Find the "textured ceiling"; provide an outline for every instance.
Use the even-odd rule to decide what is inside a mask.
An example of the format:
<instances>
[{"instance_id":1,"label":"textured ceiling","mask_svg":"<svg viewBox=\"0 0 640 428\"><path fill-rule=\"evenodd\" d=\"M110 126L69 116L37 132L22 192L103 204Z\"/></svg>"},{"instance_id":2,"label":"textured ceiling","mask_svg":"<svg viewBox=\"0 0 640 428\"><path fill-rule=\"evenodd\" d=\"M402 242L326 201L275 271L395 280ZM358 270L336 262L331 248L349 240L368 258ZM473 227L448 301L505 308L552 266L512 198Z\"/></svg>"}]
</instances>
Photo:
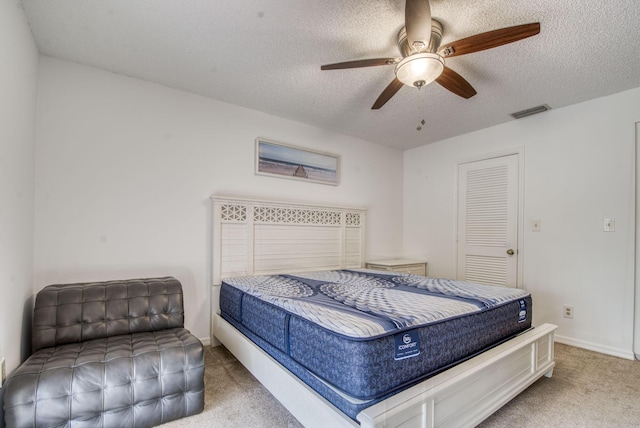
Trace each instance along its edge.
<instances>
[{"instance_id":1,"label":"textured ceiling","mask_svg":"<svg viewBox=\"0 0 640 428\"><path fill-rule=\"evenodd\" d=\"M640 3L636 0L431 0L432 16L442 22L444 29L442 44L482 32L523 23L541 22L541 34L512 44L446 60L447 66L461 74L477 91L477 95L467 101L432 83L420 90L404 86L381 110L373 111L370 106L394 77L393 66L321 71L321 64L368 58L399 56L395 37L404 23L404 0L258 0L248 1L194 0L22 0L40 53L100 68L313 125L403 150L512 120L510 113L543 104L556 108L640 86ZM416 129L422 118L426 121L421 132Z\"/></svg>"}]
</instances>

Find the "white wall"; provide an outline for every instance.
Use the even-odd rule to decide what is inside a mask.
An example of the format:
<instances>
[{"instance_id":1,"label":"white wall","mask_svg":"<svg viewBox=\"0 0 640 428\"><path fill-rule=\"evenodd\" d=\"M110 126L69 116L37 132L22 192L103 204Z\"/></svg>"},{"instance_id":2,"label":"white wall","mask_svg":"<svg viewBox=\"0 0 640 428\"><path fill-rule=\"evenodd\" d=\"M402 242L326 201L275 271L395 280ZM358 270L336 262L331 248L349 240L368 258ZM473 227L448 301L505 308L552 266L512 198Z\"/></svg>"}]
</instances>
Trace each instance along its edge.
<instances>
[{"instance_id":1,"label":"white wall","mask_svg":"<svg viewBox=\"0 0 640 428\"><path fill-rule=\"evenodd\" d=\"M182 281L185 294L186 326L201 339L209 336L210 226L210 194L229 194L362 206L368 208L367 254L371 257L398 255L402 248L402 175L403 157L402 152L302 124L157 85L43 56L40 61L36 159L36 227L35 280L37 289L51 283L170 274ZM254 175L254 139L260 137L342 155L342 175L339 187Z\"/></svg>"},{"instance_id":2,"label":"white wall","mask_svg":"<svg viewBox=\"0 0 640 428\"><path fill-rule=\"evenodd\" d=\"M30 318L32 295L34 178L34 152L38 53L19 2L3 0L0 4L0 80L0 358L5 357L7 371L11 372L18 366L26 351L30 349ZM0 405L0 426L3 419Z\"/></svg>"},{"instance_id":3,"label":"white wall","mask_svg":"<svg viewBox=\"0 0 640 428\"><path fill-rule=\"evenodd\" d=\"M534 300L534 324L550 322L558 325L559 340L576 345L629 358L633 358L635 194L634 190L635 122L640 120L640 88L556 110L424 146L405 152L404 191L404 246L405 254L428 259L430 275L454 278L456 270L455 249L455 182L457 161L484 154L517 147L524 147L524 235L519 248L524 254L524 287L532 293ZM615 217L616 232L604 233L602 223L604 217ZM562 304L574 305L574 320L562 318ZM531 232L531 222L534 218L542 221L542 232Z\"/></svg>"}]
</instances>

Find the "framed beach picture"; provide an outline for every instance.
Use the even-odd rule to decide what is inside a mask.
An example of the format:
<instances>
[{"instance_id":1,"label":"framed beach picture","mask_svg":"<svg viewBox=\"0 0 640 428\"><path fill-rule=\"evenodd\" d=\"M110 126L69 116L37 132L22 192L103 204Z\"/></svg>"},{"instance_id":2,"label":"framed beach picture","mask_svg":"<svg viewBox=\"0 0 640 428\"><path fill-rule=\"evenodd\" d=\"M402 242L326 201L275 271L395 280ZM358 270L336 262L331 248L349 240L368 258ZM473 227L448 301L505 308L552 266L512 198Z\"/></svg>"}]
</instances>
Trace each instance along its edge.
<instances>
[{"instance_id":1,"label":"framed beach picture","mask_svg":"<svg viewBox=\"0 0 640 428\"><path fill-rule=\"evenodd\" d=\"M256 151L255 168L256 174L280 177L333 185L339 185L340 156L296 147L263 139L256 138Z\"/></svg>"}]
</instances>

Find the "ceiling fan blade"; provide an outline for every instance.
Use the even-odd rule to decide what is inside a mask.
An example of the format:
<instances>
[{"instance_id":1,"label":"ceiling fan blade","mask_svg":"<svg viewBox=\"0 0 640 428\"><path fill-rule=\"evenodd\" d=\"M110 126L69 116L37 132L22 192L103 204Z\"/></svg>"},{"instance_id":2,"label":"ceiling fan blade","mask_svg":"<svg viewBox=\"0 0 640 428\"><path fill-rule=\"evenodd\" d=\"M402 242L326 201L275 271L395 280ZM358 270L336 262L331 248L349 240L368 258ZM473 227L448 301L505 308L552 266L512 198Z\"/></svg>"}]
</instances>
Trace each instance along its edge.
<instances>
[{"instance_id":1,"label":"ceiling fan blade","mask_svg":"<svg viewBox=\"0 0 640 428\"><path fill-rule=\"evenodd\" d=\"M321 70L330 70L341 69L356 68L374 66L393 65L399 62L401 58L378 58L374 59L369 59L350 61L338 63L323 65L321 66Z\"/></svg>"},{"instance_id":2,"label":"ceiling fan blade","mask_svg":"<svg viewBox=\"0 0 640 428\"><path fill-rule=\"evenodd\" d=\"M455 94L467 99L472 97L477 93L473 87L461 76L456 72L445 66L443 72L436 80L437 83Z\"/></svg>"},{"instance_id":3,"label":"ceiling fan blade","mask_svg":"<svg viewBox=\"0 0 640 428\"><path fill-rule=\"evenodd\" d=\"M514 42L529 37L536 35L540 32L540 23L530 23L482 33L459 40L440 47L438 53L447 58L476 52L492 48Z\"/></svg>"},{"instance_id":4,"label":"ceiling fan blade","mask_svg":"<svg viewBox=\"0 0 640 428\"><path fill-rule=\"evenodd\" d=\"M410 49L414 49L420 52L428 48L431 35L431 12L428 0L406 0L405 13L405 23L408 45Z\"/></svg>"},{"instance_id":5,"label":"ceiling fan blade","mask_svg":"<svg viewBox=\"0 0 640 428\"><path fill-rule=\"evenodd\" d=\"M384 90L375 102L371 109L375 109L373 110L379 109L396 94L399 90L404 84L395 78Z\"/></svg>"}]
</instances>

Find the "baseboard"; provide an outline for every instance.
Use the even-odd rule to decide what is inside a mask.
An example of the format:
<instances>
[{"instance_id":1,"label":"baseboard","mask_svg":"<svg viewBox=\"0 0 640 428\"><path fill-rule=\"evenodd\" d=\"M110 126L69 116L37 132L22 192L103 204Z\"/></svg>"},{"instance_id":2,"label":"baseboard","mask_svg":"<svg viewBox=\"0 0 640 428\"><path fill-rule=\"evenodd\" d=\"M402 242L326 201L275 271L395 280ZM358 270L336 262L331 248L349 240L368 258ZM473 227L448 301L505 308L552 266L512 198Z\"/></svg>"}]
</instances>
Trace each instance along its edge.
<instances>
[{"instance_id":1,"label":"baseboard","mask_svg":"<svg viewBox=\"0 0 640 428\"><path fill-rule=\"evenodd\" d=\"M555 342L577 347L601 353L605 354L630 360L635 360L636 357L633 351L620 349L602 345L557 334L555 334Z\"/></svg>"},{"instance_id":2,"label":"baseboard","mask_svg":"<svg viewBox=\"0 0 640 428\"><path fill-rule=\"evenodd\" d=\"M200 338L199 339L202 343L205 346L209 346L211 343L210 337L209 336Z\"/></svg>"}]
</instances>

